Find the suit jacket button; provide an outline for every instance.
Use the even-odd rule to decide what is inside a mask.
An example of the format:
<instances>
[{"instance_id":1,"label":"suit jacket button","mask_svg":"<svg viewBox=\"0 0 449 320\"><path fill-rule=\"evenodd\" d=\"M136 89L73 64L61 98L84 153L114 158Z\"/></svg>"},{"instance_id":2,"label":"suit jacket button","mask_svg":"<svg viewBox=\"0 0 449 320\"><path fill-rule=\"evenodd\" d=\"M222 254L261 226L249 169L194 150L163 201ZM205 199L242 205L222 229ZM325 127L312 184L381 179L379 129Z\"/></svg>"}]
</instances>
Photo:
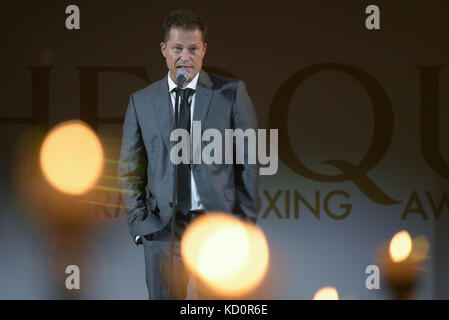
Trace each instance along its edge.
<instances>
[{"instance_id":1,"label":"suit jacket button","mask_svg":"<svg viewBox=\"0 0 449 320\"><path fill-rule=\"evenodd\" d=\"M169 207L172 207L173 205L173 203L171 202L169 202Z\"/></svg>"}]
</instances>

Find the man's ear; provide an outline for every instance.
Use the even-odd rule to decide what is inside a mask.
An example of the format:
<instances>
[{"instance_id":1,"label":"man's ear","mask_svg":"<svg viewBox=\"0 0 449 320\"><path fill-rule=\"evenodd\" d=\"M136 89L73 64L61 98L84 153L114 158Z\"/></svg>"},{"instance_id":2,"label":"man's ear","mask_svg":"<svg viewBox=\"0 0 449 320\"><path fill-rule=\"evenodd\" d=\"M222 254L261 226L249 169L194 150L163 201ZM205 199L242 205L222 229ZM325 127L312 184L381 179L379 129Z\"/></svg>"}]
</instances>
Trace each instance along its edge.
<instances>
[{"instance_id":1,"label":"man's ear","mask_svg":"<svg viewBox=\"0 0 449 320\"><path fill-rule=\"evenodd\" d=\"M203 48L203 58L205 54L207 49L207 43L204 43Z\"/></svg>"},{"instance_id":2,"label":"man's ear","mask_svg":"<svg viewBox=\"0 0 449 320\"><path fill-rule=\"evenodd\" d=\"M164 57L166 57L166 46L164 42L162 42L160 43L161 51Z\"/></svg>"}]
</instances>

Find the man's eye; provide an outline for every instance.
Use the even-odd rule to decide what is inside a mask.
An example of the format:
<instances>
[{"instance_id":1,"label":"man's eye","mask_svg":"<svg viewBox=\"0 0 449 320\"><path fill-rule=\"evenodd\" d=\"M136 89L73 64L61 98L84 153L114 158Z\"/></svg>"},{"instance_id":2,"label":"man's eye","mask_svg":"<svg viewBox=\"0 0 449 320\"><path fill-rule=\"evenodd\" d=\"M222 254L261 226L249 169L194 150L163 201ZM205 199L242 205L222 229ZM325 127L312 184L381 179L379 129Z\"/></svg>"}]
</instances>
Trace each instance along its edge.
<instances>
[{"instance_id":1,"label":"man's eye","mask_svg":"<svg viewBox=\"0 0 449 320\"><path fill-rule=\"evenodd\" d=\"M178 51L182 49L179 47L175 47L175 51L176 50Z\"/></svg>"}]
</instances>

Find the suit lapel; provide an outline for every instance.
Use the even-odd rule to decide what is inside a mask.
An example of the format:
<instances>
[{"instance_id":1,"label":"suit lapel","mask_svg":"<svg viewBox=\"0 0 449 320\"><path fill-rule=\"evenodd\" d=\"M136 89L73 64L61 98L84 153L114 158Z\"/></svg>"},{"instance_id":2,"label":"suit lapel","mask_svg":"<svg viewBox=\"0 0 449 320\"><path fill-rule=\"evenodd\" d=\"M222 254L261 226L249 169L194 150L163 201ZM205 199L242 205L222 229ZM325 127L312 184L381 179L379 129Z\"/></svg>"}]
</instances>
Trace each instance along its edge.
<instances>
[{"instance_id":1,"label":"suit lapel","mask_svg":"<svg viewBox=\"0 0 449 320\"><path fill-rule=\"evenodd\" d=\"M197 94L195 98L195 102L193 118L194 121L199 121L203 122L206 118L210 103L213 91L212 90L212 83L208 74L201 70L200 73L197 86Z\"/></svg>"},{"instance_id":2,"label":"suit lapel","mask_svg":"<svg viewBox=\"0 0 449 320\"><path fill-rule=\"evenodd\" d=\"M159 127L160 132L165 144L168 151L170 150L170 135L173 128L174 115L173 108L169 93L168 80L166 76L161 83L159 87L159 91L154 100L154 103L156 111L157 122Z\"/></svg>"}]
</instances>

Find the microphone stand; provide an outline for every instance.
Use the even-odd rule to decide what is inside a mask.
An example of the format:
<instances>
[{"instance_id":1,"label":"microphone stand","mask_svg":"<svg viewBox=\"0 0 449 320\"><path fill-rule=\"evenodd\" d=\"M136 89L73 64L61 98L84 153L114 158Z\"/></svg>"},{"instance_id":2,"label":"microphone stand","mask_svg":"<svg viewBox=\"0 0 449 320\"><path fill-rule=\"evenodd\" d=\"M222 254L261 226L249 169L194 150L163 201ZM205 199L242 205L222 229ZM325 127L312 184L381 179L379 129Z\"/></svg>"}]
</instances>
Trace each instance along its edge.
<instances>
[{"instance_id":1,"label":"microphone stand","mask_svg":"<svg viewBox=\"0 0 449 320\"><path fill-rule=\"evenodd\" d=\"M178 165L173 162L173 177L174 175L173 188L171 218L171 228L170 249L169 264L168 287L168 299L171 300L172 289L173 267L174 246L175 230L176 210L178 202L177 196L178 186L177 180L178 170ZM174 129L179 129L179 100L181 91L181 87L178 82L178 86L176 89L175 107L174 118Z\"/></svg>"}]
</instances>

